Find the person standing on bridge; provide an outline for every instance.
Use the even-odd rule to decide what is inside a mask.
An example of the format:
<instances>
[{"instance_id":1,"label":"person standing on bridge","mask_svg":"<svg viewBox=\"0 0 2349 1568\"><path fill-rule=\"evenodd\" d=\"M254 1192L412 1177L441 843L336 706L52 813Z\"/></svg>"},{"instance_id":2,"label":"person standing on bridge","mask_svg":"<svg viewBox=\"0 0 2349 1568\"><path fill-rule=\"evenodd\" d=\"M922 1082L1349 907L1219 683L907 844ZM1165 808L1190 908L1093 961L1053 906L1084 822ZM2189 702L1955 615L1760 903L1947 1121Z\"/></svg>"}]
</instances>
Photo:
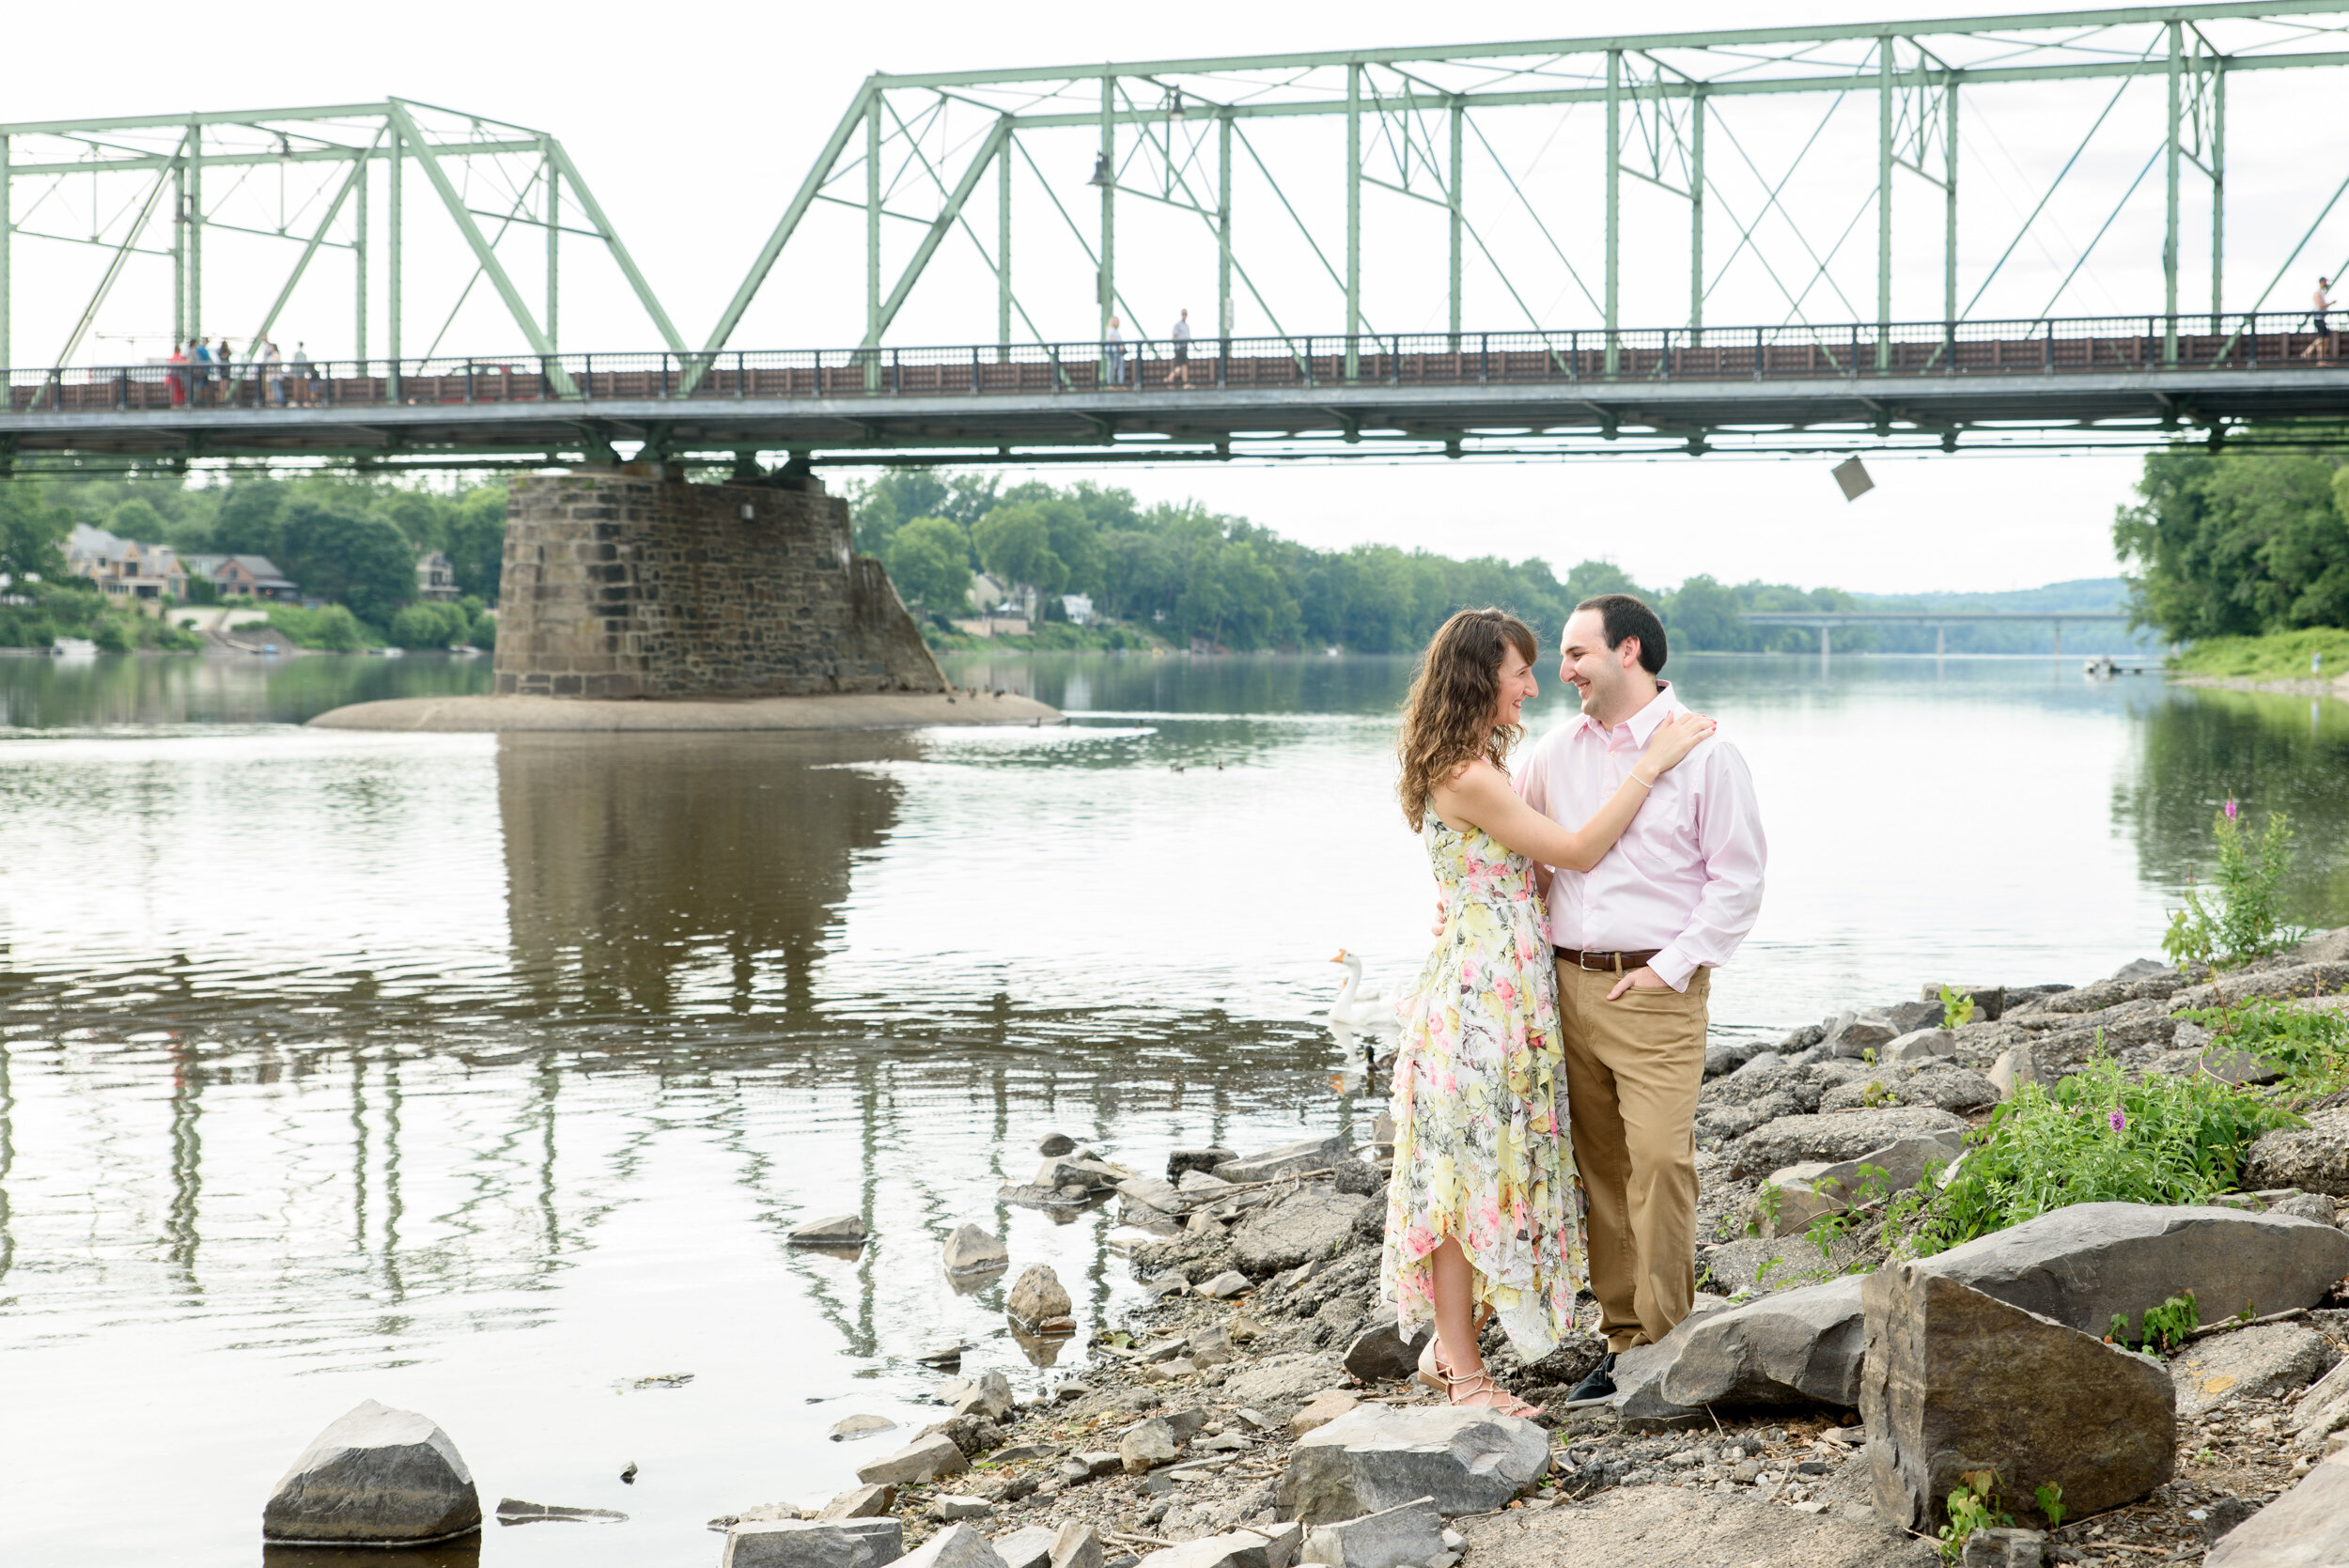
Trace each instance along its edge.
<instances>
[{"instance_id":1,"label":"person standing on bridge","mask_svg":"<svg viewBox=\"0 0 2349 1568\"><path fill-rule=\"evenodd\" d=\"M290 363L295 397L301 406L310 406L316 399L315 369L306 352L306 345L299 340Z\"/></svg>"},{"instance_id":2,"label":"person standing on bridge","mask_svg":"<svg viewBox=\"0 0 2349 1568\"><path fill-rule=\"evenodd\" d=\"M169 367L167 373L171 403L175 407L184 406L189 400L190 362L184 342L176 340L167 363Z\"/></svg>"},{"instance_id":3,"label":"person standing on bridge","mask_svg":"<svg viewBox=\"0 0 2349 1568\"><path fill-rule=\"evenodd\" d=\"M189 356L189 403L194 406L210 399L211 354L207 342L199 337L194 341Z\"/></svg>"},{"instance_id":4,"label":"person standing on bridge","mask_svg":"<svg viewBox=\"0 0 2349 1568\"><path fill-rule=\"evenodd\" d=\"M225 336L219 342L214 357L214 376L221 386L216 400L225 405L231 401L235 395L231 380L234 360L232 345Z\"/></svg>"},{"instance_id":5,"label":"person standing on bridge","mask_svg":"<svg viewBox=\"0 0 2349 1568\"><path fill-rule=\"evenodd\" d=\"M1109 384L1120 386L1125 385L1125 348L1122 337L1120 318L1113 316L1109 318L1103 348L1107 365Z\"/></svg>"},{"instance_id":6,"label":"person standing on bridge","mask_svg":"<svg viewBox=\"0 0 2349 1568\"><path fill-rule=\"evenodd\" d=\"M1186 306L1181 312L1172 330L1174 363L1168 384L1188 387L1188 360L1192 334Z\"/></svg>"},{"instance_id":7,"label":"person standing on bridge","mask_svg":"<svg viewBox=\"0 0 2349 1568\"><path fill-rule=\"evenodd\" d=\"M262 339L253 353L261 375L267 379L270 400L273 406L284 407L287 402L287 383L282 368L282 356L273 340Z\"/></svg>"},{"instance_id":8,"label":"person standing on bridge","mask_svg":"<svg viewBox=\"0 0 2349 1568\"><path fill-rule=\"evenodd\" d=\"M2312 299L2312 324L2314 338L2300 357L2307 358L2320 354L2327 360L2335 355L2328 320L2328 313L2331 307L2329 294L2330 279L2321 275Z\"/></svg>"}]
</instances>

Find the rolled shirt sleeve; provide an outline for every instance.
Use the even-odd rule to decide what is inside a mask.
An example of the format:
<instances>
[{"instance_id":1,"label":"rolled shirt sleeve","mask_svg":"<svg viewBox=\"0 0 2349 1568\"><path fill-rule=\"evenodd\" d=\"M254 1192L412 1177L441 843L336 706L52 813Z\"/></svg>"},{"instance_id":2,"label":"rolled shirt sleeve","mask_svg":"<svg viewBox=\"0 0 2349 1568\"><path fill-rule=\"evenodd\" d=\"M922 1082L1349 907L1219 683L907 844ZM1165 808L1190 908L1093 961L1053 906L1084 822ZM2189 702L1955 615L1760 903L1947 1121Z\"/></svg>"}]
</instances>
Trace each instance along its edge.
<instances>
[{"instance_id":1,"label":"rolled shirt sleeve","mask_svg":"<svg viewBox=\"0 0 2349 1568\"><path fill-rule=\"evenodd\" d=\"M1764 892L1766 845L1750 770L1735 748L1718 742L1706 749L1702 787L1697 802L1697 831L1705 881L1695 908L1678 934L1650 961L1650 970L1675 990L1685 990L1697 967L1723 965L1735 953L1757 919Z\"/></svg>"}]
</instances>

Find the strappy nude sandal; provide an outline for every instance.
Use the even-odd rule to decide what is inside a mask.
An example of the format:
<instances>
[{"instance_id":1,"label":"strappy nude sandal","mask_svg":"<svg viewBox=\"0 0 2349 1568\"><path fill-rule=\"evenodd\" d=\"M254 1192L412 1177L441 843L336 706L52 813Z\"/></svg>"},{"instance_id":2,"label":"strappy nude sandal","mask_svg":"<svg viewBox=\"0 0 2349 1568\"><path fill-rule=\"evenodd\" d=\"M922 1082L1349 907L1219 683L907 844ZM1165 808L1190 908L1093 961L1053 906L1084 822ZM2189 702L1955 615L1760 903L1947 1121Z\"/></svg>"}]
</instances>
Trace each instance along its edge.
<instances>
[{"instance_id":1,"label":"strappy nude sandal","mask_svg":"<svg viewBox=\"0 0 2349 1568\"><path fill-rule=\"evenodd\" d=\"M1440 1335L1431 1332L1428 1342L1420 1354L1416 1373L1416 1380L1438 1393L1445 1392L1450 1370L1439 1353ZM1472 1320L1471 1331L1481 1339L1483 1329L1490 1322L1490 1312L1486 1313Z\"/></svg>"},{"instance_id":2,"label":"strappy nude sandal","mask_svg":"<svg viewBox=\"0 0 2349 1568\"><path fill-rule=\"evenodd\" d=\"M1446 1376L1448 1403L1455 1406L1473 1404L1480 1407L1489 1408L1498 1414L1530 1420L1539 1416L1539 1410L1512 1395L1492 1380L1487 1373L1482 1371L1463 1377Z\"/></svg>"}]
</instances>

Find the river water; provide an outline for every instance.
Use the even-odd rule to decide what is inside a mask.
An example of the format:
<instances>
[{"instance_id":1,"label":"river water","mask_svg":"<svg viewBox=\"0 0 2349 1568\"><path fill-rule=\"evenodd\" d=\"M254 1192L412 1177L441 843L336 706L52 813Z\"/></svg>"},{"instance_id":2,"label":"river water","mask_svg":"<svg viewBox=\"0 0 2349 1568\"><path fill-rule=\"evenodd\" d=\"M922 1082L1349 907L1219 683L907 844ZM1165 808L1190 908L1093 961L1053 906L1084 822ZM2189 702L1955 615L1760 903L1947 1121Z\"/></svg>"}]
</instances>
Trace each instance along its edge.
<instances>
[{"instance_id":1,"label":"river water","mask_svg":"<svg viewBox=\"0 0 2349 1568\"><path fill-rule=\"evenodd\" d=\"M958 681L1028 692L1070 712L1067 727L835 737L426 737L306 731L297 722L346 700L486 687L487 660L0 660L0 1561L31 1564L251 1563L270 1483L320 1426L364 1397L427 1411L450 1430L492 1507L500 1497L627 1512L628 1524L500 1527L435 1563L707 1565L720 1547L704 1520L762 1502L819 1499L893 1439L827 1441L844 1414L934 1419L918 1352L957 1339L1027 1389L1082 1363L1082 1345L1023 1347L1004 1333L1000 1283L957 1296L936 1264L944 1234L975 1219L1061 1274L1087 1327L1135 1298L1109 1212L1059 1219L995 1201L1055 1128L1148 1168L1174 1143L1261 1144L1367 1119L1321 1029L1343 945L1393 995L1424 951L1430 883L1390 796L1391 719L1409 672L1400 660L1083 656L952 660ZM2085 677L2047 661L1690 658L1672 672L1752 763L1773 851L1765 915L1713 992L1720 1034L1771 1032L1936 982L2083 981L2151 953L2227 794L2298 821L2294 912L2317 925L2349 918L2349 706ZM853 1260L786 1250L792 1225L854 1211L877 1239ZM1553 681L1528 712L1544 727L1568 712Z\"/></svg>"}]
</instances>

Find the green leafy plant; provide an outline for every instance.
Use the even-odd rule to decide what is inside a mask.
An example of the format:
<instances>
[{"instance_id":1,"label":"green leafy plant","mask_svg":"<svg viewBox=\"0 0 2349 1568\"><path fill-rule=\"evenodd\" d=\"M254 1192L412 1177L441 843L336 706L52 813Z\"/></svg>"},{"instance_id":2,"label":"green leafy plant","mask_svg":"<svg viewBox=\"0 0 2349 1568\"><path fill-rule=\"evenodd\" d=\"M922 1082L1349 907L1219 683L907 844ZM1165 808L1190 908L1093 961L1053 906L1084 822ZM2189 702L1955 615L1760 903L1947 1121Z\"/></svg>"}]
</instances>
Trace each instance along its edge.
<instances>
[{"instance_id":1,"label":"green leafy plant","mask_svg":"<svg viewBox=\"0 0 2349 1568\"><path fill-rule=\"evenodd\" d=\"M2251 998L2233 1004L2186 1011L2177 1016L2207 1028L2220 1043L2280 1065L2294 1092L2312 1098L2349 1089L2349 1012L2295 1007L2277 998Z\"/></svg>"},{"instance_id":2,"label":"green leafy plant","mask_svg":"<svg viewBox=\"0 0 2349 1568\"><path fill-rule=\"evenodd\" d=\"M1961 1484L1947 1496L1949 1521L1938 1532L1939 1553L1945 1561L1955 1562L1961 1560L1967 1540L1978 1530L2014 1527L2013 1515L2000 1510L1996 1470L1970 1470L1960 1473Z\"/></svg>"},{"instance_id":3,"label":"green leafy plant","mask_svg":"<svg viewBox=\"0 0 2349 1568\"><path fill-rule=\"evenodd\" d=\"M2236 967L2295 944L2306 933L2281 923L2279 886L2289 869L2292 831L2286 813L2274 812L2255 846L2239 821L2239 804L2229 798L2213 825L2218 866L2211 902L2200 893L2188 890L2163 939L2164 949L2174 964L2205 963L2217 970Z\"/></svg>"},{"instance_id":4,"label":"green leafy plant","mask_svg":"<svg viewBox=\"0 0 2349 1568\"><path fill-rule=\"evenodd\" d=\"M1961 993L1945 984L1938 987L1939 999L1943 1006L1942 1029L1954 1031L1971 1022L1976 1010L1976 1004L1970 993Z\"/></svg>"},{"instance_id":5,"label":"green leafy plant","mask_svg":"<svg viewBox=\"0 0 2349 1568\"><path fill-rule=\"evenodd\" d=\"M1871 1080L1862 1091L1862 1103L1866 1109L1877 1109L1898 1103L1898 1094L1880 1080Z\"/></svg>"},{"instance_id":6,"label":"green leafy plant","mask_svg":"<svg viewBox=\"0 0 2349 1568\"><path fill-rule=\"evenodd\" d=\"M2043 1515L2047 1519L2050 1529L2060 1529L2063 1520L2070 1511L2061 1499L2062 1490L2060 1484L2042 1483L2034 1488L2034 1498Z\"/></svg>"},{"instance_id":7,"label":"green leafy plant","mask_svg":"<svg viewBox=\"0 0 2349 1568\"><path fill-rule=\"evenodd\" d=\"M2108 1340L2152 1353L2166 1352L2183 1344L2201 1322L2198 1303L2190 1288L2142 1312L2135 1334L2131 1332L2126 1313L2113 1313Z\"/></svg>"},{"instance_id":8,"label":"green leafy plant","mask_svg":"<svg viewBox=\"0 0 2349 1568\"><path fill-rule=\"evenodd\" d=\"M2258 1094L2209 1078L2151 1074L2132 1083L2100 1046L2081 1071L2052 1087L2026 1083L1968 1139L1968 1151L1944 1186L1890 1217L1906 1227L1905 1249L1922 1257L2073 1203L2106 1201L2168 1204L2196 1203L2234 1187L2246 1149L2263 1132L2304 1124L2291 1111Z\"/></svg>"}]
</instances>

